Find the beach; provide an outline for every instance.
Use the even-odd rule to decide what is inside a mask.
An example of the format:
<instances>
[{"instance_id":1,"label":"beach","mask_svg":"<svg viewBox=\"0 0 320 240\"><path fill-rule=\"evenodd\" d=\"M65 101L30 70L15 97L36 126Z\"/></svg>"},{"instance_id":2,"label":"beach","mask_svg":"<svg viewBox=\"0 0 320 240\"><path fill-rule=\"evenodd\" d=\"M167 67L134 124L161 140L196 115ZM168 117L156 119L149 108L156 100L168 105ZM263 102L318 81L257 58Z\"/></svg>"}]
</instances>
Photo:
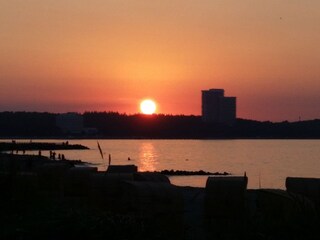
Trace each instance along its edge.
<instances>
[{"instance_id":1,"label":"beach","mask_svg":"<svg viewBox=\"0 0 320 240\"><path fill-rule=\"evenodd\" d=\"M317 227L319 223L319 199L279 189L247 189L247 176L209 176L205 188L193 187L182 187L171 184L169 178L162 173L142 172L132 170L132 165L123 165L112 171L98 171L97 167L85 165L80 166L71 161L53 160L47 157L9 154L0 154L1 170L1 188L3 192L1 200L1 225L3 229L1 238L7 238L32 239L40 237L44 239L68 239L72 237L87 239L196 239L279 239L287 238L298 239L315 239L319 234Z\"/></svg>"}]
</instances>

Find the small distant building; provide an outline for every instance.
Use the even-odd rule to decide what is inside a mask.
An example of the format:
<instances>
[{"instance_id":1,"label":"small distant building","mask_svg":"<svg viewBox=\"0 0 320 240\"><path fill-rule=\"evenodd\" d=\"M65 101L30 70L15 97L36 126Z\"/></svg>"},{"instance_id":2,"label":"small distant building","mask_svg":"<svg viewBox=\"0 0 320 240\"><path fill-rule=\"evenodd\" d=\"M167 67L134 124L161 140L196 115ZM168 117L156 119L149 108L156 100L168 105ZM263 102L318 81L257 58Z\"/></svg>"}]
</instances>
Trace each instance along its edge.
<instances>
[{"instance_id":1,"label":"small distant building","mask_svg":"<svg viewBox=\"0 0 320 240\"><path fill-rule=\"evenodd\" d=\"M233 125L236 120L236 97L224 97L224 89L210 89L208 90L202 90L202 120L205 122L219 123L229 125Z\"/></svg>"},{"instance_id":2,"label":"small distant building","mask_svg":"<svg viewBox=\"0 0 320 240\"><path fill-rule=\"evenodd\" d=\"M99 132L97 128L84 128L83 131L84 134L88 136L93 136L98 134Z\"/></svg>"},{"instance_id":3,"label":"small distant building","mask_svg":"<svg viewBox=\"0 0 320 240\"><path fill-rule=\"evenodd\" d=\"M60 114L56 116L56 126L60 128L64 134L80 134L83 132L84 128L84 124L83 117L81 114L75 113L63 113L65 114Z\"/></svg>"}]
</instances>

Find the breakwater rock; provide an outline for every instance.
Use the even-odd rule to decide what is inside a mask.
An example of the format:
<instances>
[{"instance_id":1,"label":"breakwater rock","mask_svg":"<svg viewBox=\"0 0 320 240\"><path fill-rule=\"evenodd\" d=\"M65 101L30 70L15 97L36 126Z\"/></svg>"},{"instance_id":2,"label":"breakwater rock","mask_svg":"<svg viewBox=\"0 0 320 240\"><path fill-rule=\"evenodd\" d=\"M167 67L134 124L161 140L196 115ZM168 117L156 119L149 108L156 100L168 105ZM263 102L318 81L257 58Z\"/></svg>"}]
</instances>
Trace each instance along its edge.
<instances>
[{"instance_id":1,"label":"breakwater rock","mask_svg":"<svg viewBox=\"0 0 320 240\"><path fill-rule=\"evenodd\" d=\"M224 176L229 175L231 174L227 172L209 172L201 170L197 171L193 171L179 170L164 170L160 171L154 171L154 173L158 173L163 174L169 176L203 176L216 175L220 175Z\"/></svg>"},{"instance_id":2,"label":"breakwater rock","mask_svg":"<svg viewBox=\"0 0 320 240\"><path fill-rule=\"evenodd\" d=\"M82 150L89 149L88 147L78 144L69 144L68 141L59 143L36 142L19 142L13 141L11 142L0 142L0 152L7 151L20 151L41 150Z\"/></svg>"}]
</instances>

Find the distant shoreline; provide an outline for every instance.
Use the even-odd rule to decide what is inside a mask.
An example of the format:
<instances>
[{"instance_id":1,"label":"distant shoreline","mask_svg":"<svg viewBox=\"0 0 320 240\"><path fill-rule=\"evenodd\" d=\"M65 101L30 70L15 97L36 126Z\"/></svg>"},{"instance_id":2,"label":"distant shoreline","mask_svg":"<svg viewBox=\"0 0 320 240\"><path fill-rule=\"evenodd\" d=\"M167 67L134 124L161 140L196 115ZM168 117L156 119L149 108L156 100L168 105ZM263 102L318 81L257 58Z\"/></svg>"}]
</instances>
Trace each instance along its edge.
<instances>
[{"instance_id":1,"label":"distant shoreline","mask_svg":"<svg viewBox=\"0 0 320 240\"><path fill-rule=\"evenodd\" d=\"M259 121L237 118L236 122L232 125L228 125L215 122L203 122L201 116L169 115L158 115L146 116L141 114L131 115L121 114L114 112L86 112L82 114L74 114L74 118L62 120L58 117L62 114L46 113L18 112L0 112L0 139L198 139L202 140L229 139L320 139L320 119L291 122L285 121L281 122Z\"/></svg>"}]
</instances>

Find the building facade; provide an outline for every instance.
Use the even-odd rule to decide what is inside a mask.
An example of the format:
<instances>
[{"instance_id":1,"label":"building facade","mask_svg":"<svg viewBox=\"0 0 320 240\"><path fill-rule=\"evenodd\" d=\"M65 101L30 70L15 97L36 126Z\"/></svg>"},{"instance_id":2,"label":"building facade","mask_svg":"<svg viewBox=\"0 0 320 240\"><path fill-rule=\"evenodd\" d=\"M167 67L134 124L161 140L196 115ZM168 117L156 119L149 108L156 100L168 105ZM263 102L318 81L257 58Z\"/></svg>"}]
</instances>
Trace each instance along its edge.
<instances>
[{"instance_id":1,"label":"building facade","mask_svg":"<svg viewBox=\"0 0 320 240\"><path fill-rule=\"evenodd\" d=\"M208 90L202 90L202 121L210 123L217 123L229 125L233 125L236 120L236 97L224 97L224 89L210 89Z\"/></svg>"}]
</instances>

